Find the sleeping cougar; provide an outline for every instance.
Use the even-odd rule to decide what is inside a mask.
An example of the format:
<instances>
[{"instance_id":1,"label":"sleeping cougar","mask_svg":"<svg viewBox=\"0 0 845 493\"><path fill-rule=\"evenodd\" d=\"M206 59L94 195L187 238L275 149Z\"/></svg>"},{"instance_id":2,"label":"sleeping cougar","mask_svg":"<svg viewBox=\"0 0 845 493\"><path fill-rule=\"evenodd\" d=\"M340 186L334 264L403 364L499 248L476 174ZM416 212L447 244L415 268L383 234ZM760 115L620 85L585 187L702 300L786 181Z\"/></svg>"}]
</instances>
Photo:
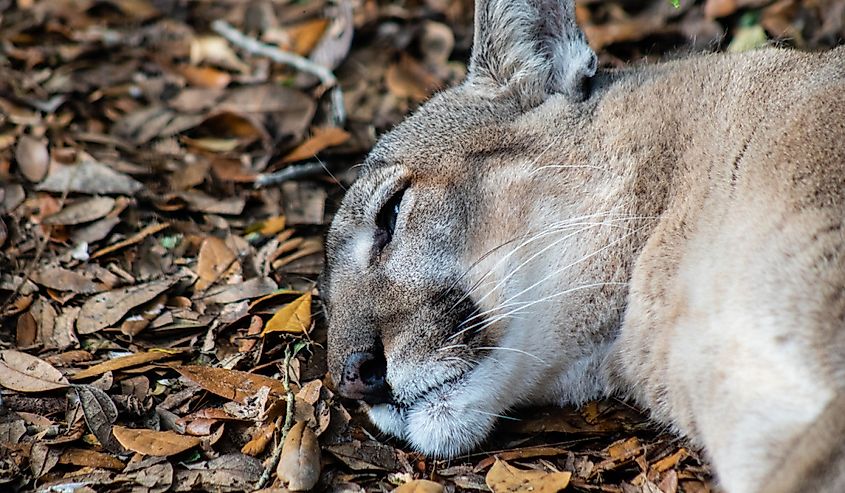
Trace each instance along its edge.
<instances>
[{"instance_id":1,"label":"sleeping cougar","mask_svg":"<svg viewBox=\"0 0 845 493\"><path fill-rule=\"evenodd\" d=\"M612 394L630 398L706 452L727 492L845 491L845 47L817 55L773 48L737 55L712 55L619 71L597 70L596 58L574 21L573 0L478 0L474 45L466 82L437 95L378 142L344 200L329 231L322 290L329 317L329 364L341 395L370 402L374 424L428 454L450 457L469 450L485 439L499 415L521 404L578 403Z\"/></svg>"}]
</instances>

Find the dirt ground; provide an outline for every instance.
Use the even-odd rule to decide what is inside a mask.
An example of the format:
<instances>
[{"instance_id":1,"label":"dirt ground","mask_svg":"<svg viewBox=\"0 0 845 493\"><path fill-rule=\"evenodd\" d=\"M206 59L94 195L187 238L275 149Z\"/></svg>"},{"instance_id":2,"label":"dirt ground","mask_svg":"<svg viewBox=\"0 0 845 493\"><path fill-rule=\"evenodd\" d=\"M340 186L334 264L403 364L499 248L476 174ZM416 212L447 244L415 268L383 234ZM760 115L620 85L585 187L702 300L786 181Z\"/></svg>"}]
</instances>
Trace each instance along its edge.
<instances>
[{"instance_id":1,"label":"dirt ground","mask_svg":"<svg viewBox=\"0 0 845 493\"><path fill-rule=\"evenodd\" d=\"M374 140L438 89L461 81L471 45L471 1L273 0L0 0L0 427L0 488L4 491L250 491L261 488L339 491L388 491L417 478L436 482L411 484L420 491L508 491L504 477L528 478L536 490L595 492L714 492L707 463L696 450L648 423L644 415L622 401L595 402L578 409L517 410L477 452L449 461L431 460L380 434L367 423L360 404L336 397L325 367L325 326L315 280L322 266L322 238L346 186ZM578 2L578 17L605 68L656 61L702 51L741 51L772 43L816 51L845 42L845 0L681 0L678 9L668 0L587 0Z\"/></svg>"}]
</instances>

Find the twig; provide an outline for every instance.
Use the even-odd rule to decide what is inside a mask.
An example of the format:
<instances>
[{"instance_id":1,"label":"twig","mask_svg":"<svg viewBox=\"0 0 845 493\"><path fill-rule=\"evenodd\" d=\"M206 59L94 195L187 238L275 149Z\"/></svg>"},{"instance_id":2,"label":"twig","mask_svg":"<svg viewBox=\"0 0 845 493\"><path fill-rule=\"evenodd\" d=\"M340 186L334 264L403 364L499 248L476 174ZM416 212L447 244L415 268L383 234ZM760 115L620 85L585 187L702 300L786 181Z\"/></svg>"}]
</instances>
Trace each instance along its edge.
<instances>
[{"instance_id":1,"label":"twig","mask_svg":"<svg viewBox=\"0 0 845 493\"><path fill-rule=\"evenodd\" d=\"M322 163L314 161L296 165L291 165L273 173L265 174L263 173L258 175L254 183L254 188L261 188L278 184L286 181L315 176L324 173L324 167Z\"/></svg>"},{"instance_id":2,"label":"twig","mask_svg":"<svg viewBox=\"0 0 845 493\"><path fill-rule=\"evenodd\" d=\"M286 392L286 411L279 441L275 447L272 455L257 483L254 489L259 490L266 486L279 463L286 437L293 423L294 403L294 395L291 389L289 376L292 353L288 345L285 350L283 386Z\"/></svg>"},{"instance_id":3,"label":"twig","mask_svg":"<svg viewBox=\"0 0 845 493\"><path fill-rule=\"evenodd\" d=\"M212 22L211 26L213 30L234 45L252 54L264 56L277 63L288 65L300 71L314 75L319 79L324 87L331 89L330 97L332 109L332 119L336 125L341 126L345 123L345 112L342 94L337 79L331 70L299 55L281 50L271 45L263 43L242 33L223 20L218 19Z\"/></svg>"}]
</instances>

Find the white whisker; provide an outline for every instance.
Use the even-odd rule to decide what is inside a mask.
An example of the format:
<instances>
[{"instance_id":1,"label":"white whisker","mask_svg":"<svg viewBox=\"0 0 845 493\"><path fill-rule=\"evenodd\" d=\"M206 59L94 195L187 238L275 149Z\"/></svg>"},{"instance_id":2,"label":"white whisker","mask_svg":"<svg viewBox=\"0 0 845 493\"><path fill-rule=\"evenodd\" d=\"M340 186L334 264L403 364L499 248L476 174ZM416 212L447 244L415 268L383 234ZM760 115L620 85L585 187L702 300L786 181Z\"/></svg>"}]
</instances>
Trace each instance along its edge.
<instances>
[{"instance_id":1,"label":"white whisker","mask_svg":"<svg viewBox=\"0 0 845 493\"><path fill-rule=\"evenodd\" d=\"M510 351L528 356L532 358L545 365L549 365L546 361L539 357L529 352L520 349L498 346L490 346L488 347L478 347L475 349L482 350L499 350Z\"/></svg>"}]
</instances>

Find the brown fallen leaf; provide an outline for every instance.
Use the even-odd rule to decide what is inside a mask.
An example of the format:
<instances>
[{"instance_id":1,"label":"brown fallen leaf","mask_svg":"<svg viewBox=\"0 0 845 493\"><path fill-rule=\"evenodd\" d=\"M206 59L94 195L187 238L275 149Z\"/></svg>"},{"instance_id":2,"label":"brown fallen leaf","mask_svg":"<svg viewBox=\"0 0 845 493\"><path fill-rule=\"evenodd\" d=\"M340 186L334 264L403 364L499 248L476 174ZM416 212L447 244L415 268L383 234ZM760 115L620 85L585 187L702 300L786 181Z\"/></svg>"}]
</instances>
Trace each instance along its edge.
<instances>
[{"instance_id":1,"label":"brown fallen leaf","mask_svg":"<svg viewBox=\"0 0 845 493\"><path fill-rule=\"evenodd\" d=\"M212 197L196 190L189 190L177 194L179 198L186 202L191 210L214 214L237 215L242 213L246 202L244 197L230 197L226 198L220 197Z\"/></svg>"},{"instance_id":2,"label":"brown fallen leaf","mask_svg":"<svg viewBox=\"0 0 845 493\"><path fill-rule=\"evenodd\" d=\"M257 459L243 454L236 453L223 455L205 462L191 464L191 469L176 469L172 488L168 490L177 493L181 492L204 491L225 492L252 491L263 470L261 462Z\"/></svg>"},{"instance_id":3,"label":"brown fallen leaf","mask_svg":"<svg viewBox=\"0 0 845 493\"><path fill-rule=\"evenodd\" d=\"M274 292L278 287L271 277L258 277L239 284L234 284L214 287L208 290L202 298L204 302L208 304L217 303L231 303L243 300L261 297Z\"/></svg>"},{"instance_id":4,"label":"brown fallen leaf","mask_svg":"<svg viewBox=\"0 0 845 493\"><path fill-rule=\"evenodd\" d=\"M250 323L246 335L251 337L243 337L238 339L238 348L239 352L244 353L251 351L258 341L258 339L253 336L258 336L263 329L263 320L258 315L251 315Z\"/></svg>"},{"instance_id":5,"label":"brown fallen leaf","mask_svg":"<svg viewBox=\"0 0 845 493\"><path fill-rule=\"evenodd\" d=\"M25 313L18 317L16 324L16 343L17 347L27 347L35 344L38 336L38 325L32 311Z\"/></svg>"},{"instance_id":6,"label":"brown fallen leaf","mask_svg":"<svg viewBox=\"0 0 845 493\"><path fill-rule=\"evenodd\" d=\"M85 350L71 350L65 352L56 354L45 358L45 361L55 366L63 367L71 365L76 363L90 361L93 359L93 355L89 352Z\"/></svg>"},{"instance_id":7,"label":"brown fallen leaf","mask_svg":"<svg viewBox=\"0 0 845 493\"><path fill-rule=\"evenodd\" d=\"M72 204L52 215L45 218L41 223L49 225L75 225L94 221L103 218L111 212L115 205L116 201L110 197L95 197Z\"/></svg>"},{"instance_id":8,"label":"brown fallen leaf","mask_svg":"<svg viewBox=\"0 0 845 493\"><path fill-rule=\"evenodd\" d=\"M121 426L113 426L113 432L120 444L131 451L145 455L166 457L178 454L198 445L201 443L201 439L197 437L181 435L171 431L157 431L146 429L133 429Z\"/></svg>"},{"instance_id":9,"label":"brown fallen leaf","mask_svg":"<svg viewBox=\"0 0 845 493\"><path fill-rule=\"evenodd\" d=\"M262 387L268 387L277 397L285 395L285 389L283 384L277 380L260 375L234 370L203 366L192 365L175 367L174 369L187 379L192 381L204 389L217 395L243 404L247 399L257 394Z\"/></svg>"},{"instance_id":10,"label":"brown fallen leaf","mask_svg":"<svg viewBox=\"0 0 845 493\"><path fill-rule=\"evenodd\" d=\"M18 416L27 419L15 419L12 421L6 421L0 424L0 444L5 446L14 445L20 443L21 438L26 435L27 427L27 423L32 423L34 419L45 420L47 423L38 423L43 429L51 425L50 420L41 416L23 412L18 412Z\"/></svg>"},{"instance_id":11,"label":"brown fallen leaf","mask_svg":"<svg viewBox=\"0 0 845 493\"><path fill-rule=\"evenodd\" d=\"M422 479L417 479L405 483L393 490L393 493L442 493L444 490L444 486L436 482Z\"/></svg>"},{"instance_id":12,"label":"brown fallen leaf","mask_svg":"<svg viewBox=\"0 0 845 493\"><path fill-rule=\"evenodd\" d=\"M290 40L292 45L291 47L292 51L302 56L307 56L315 47L322 37L330 21L324 18L318 18L316 19L310 19L300 23L290 26L284 30Z\"/></svg>"},{"instance_id":13,"label":"brown fallen leaf","mask_svg":"<svg viewBox=\"0 0 845 493\"><path fill-rule=\"evenodd\" d=\"M85 422L88 428L94 435L103 447L110 451L117 453L125 452L115 438L112 433L112 425L117 419L118 411L114 402L103 390L92 385L74 385L73 390L78 398Z\"/></svg>"},{"instance_id":14,"label":"brown fallen leaf","mask_svg":"<svg viewBox=\"0 0 845 493\"><path fill-rule=\"evenodd\" d=\"M77 193L94 195L99 194L112 194L133 195L142 189L144 185L125 174L117 171L104 164L93 161L88 161L73 165L67 165L55 164L51 167L46 179L36 186L36 190L60 193L67 191Z\"/></svg>"},{"instance_id":15,"label":"brown fallen leaf","mask_svg":"<svg viewBox=\"0 0 845 493\"><path fill-rule=\"evenodd\" d=\"M16 350L9 349L0 351L0 386L21 392L43 392L67 387L69 383L62 373L47 362L36 357Z\"/></svg>"},{"instance_id":16,"label":"brown fallen leaf","mask_svg":"<svg viewBox=\"0 0 845 493\"><path fill-rule=\"evenodd\" d=\"M689 456L689 452L684 448L680 448L674 453L655 462L651 465L651 469L657 472L663 472L674 467L679 463Z\"/></svg>"},{"instance_id":17,"label":"brown fallen leaf","mask_svg":"<svg viewBox=\"0 0 845 493\"><path fill-rule=\"evenodd\" d=\"M296 147L281 160L282 163L290 163L313 158L318 153L327 148L339 145L344 143L350 138L350 134L342 129L335 127L327 127L323 128L315 128L311 137Z\"/></svg>"},{"instance_id":18,"label":"brown fallen leaf","mask_svg":"<svg viewBox=\"0 0 845 493\"><path fill-rule=\"evenodd\" d=\"M321 468L320 459L320 450L316 435L302 422L298 422L291 428L285 440L277 469L277 475L280 480L286 483L289 491L304 491L311 490L318 482Z\"/></svg>"},{"instance_id":19,"label":"brown fallen leaf","mask_svg":"<svg viewBox=\"0 0 845 493\"><path fill-rule=\"evenodd\" d=\"M229 85L231 81L231 76L226 72L209 67L198 67L188 65L177 68L189 84L194 86L213 89L222 89Z\"/></svg>"},{"instance_id":20,"label":"brown fallen leaf","mask_svg":"<svg viewBox=\"0 0 845 493\"><path fill-rule=\"evenodd\" d=\"M551 457L564 455L570 450L565 448L537 446L538 447L528 447L502 452L493 457L486 458L478 463L475 468L476 471L480 471L492 465L497 460L501 460L505 461L512 460L519 460L540 457Z\"/></svg>"},{"instance_id":21,"label":"brown fallen leaf","mask_svg":"<svg viewBox=\"0 0 845 493\"><path fill-rule=\"evenodd\" d=\"M279 215L267 219L260 223L260 228L259 226L258 232L265 236L270 236L280 232L285 229L286 223L286 217L283 215Z\"/></svg>"},{"instance_id":22,"label":"brown fallen leaf","mask_svg":"<svg viewBox=\"0 0 845 493\"><path fill-rule=\"evenodd\" d=\"M172 286L176 279L165 279L135 286L127 287L98 294L88 299L83 305L77 321L77 331L81 334L90 334L115 324L131 309L146 302L151 300Z\"/></svg>"},{"instance_id":23,"label":"brown fallen leaf","mask_svg":"<svg viewBox=\"0 0 845 493\"><path fill-rule=\"evenodd\" d=\"M332 454L341 462L354 471L371 471L375 470L394 471L402 468L400 461L397 456L398 451L391 446L372 440L364 441L355 440L341 444L325 446L325 450Z\"/></svg>"},{"instance_id":24,"label":"brown fallen leaf","mask_svg":"<svg viewBox=\"0 0 845 493\"><path fill-rule=\"evenodd\" d=\"M213 236L205 238L200 248L197 264L197 272L198 278L195 285L195 291L204 291L220 279L224 273L233 268L237 258L236 254L230 250L223 240Z\"/></svg>"},{"instance_id":25,"label":"brown fallen leaf","mask_svg":"<svg viewBox=\"0 0 845 493\"><path fill-rule=\"evenodd\" d=\"M114 252L118 250L140 242L146 238L163 230L169 227L171 223L160 223L158 224L152 224L144 228L139 232L124 240L114 244L107 246L91 255L89 259L95 259Z\"/></svg>"},{"instance_id":26,"label":"brown fallen leaf","mask_svg":"<svg viewBox=\"0 0 845 493\"><path fill-rule=\"evenodd\" d=\"M97 221L74 229L71 233L72 240L76 243L92 243L97 242L105 238L120 221L118 217L107 217Z\"/></svg>"},{"instance_id":27,"label":"brown fallen leaf","mask_svg":"<svg viewBox=\"0 0 845 493\"><path fill-rule=\"evenodd\" d=\"M45 143L27 135L23 135L19 138L15 153L15 158L21 172L28 181L37 183L43 180L47 174L49 168L50 160L49 152Z\"/></svg>"},{"instance_id":28,"label":"brown fallen leaf","mask_svg":"<svg viewBox=\"0 0 845 493\"><path fill-rule=\"evenodd\" d=\"M33 444L30 454L30 469L35 477L39 478L52 470L58 463L60 455L58 449L52 448L42 442L37 442Z\"/></svg>"},{"instance_id":29,"label":"brown fallen leaf","mask_svg":"<svg viewBox=\"0 0 845 493\"><path fill-rule=\"evenodd\" d=\"M263 336L272 332L301 333L306 332L310 326L311 322L311 306L312 296L310 292L307 292L287 305L278 310L274 315L267 323L261 334Z\"/></svg>"},{"instance_id":30,"label":"brown fallen leaf","mask_svg":"<svg viewBox=\"0 0 845 493\"><path fill-rule=\"evenodd\" d=\"M180 353L179 351L163 350L160 351L154 350L153 351L138 353L108 360L104 362L90 367L74 374L69 378L72 380L79 380L103 374L109 371L115 371L140 365L172 357Z\"/></svg>"},{"instance_id":31,"label":"brown fallen leaf","mask_svg":"<svg viewBox=\"0 0 845 493\"><path fill-rule=\"evenodd\" d=\"M548 472L537 470L524 470L516 468L501 460L497 460L486 475L485 481L489 488L495 493L555 493L566 488L571 477L571 472Z\"/></svg>"},{"instance_id":32,"label":"brown fallen leaf","mask_svg":"<svg viewBox=\"0 0 845 493\"><path fill-rule=\"evenodd\" d=\"M210 35L194 37L191 42L190 51L190 60L191 64L196 65L201 62L206 61L227 68L240 71L247 71L248 67L244 62L239 59L226 40L220 36Z\"/></svg>"},{"instance_id":33,"label":"brown fallen leaf","mask_svg":"<svg viewBox=\"0 0 845 493\"><path fill-rule=\"evenodd\" d=\"M607 448L607 452L611 459L616 460L626 459L638 453L643 449L639 441L636 437L630 437L628 438L617 442L611 445Z\"/></svg>"},{"instance_id":34,"label":"brown fallen leaf","mask_svg":"<svg viewBox=\"0 0 845 493\"><path fill-rule=\"evenodd\" d=\"M59 291L67 291L80 294L92 294L103 290L104 288L91 280L80 274L60 267L49 267L33 272L29 279L43 286Z\"/></svg>"},{"instance_id":35,"label":"brown fallen leaf","mask_svg":"<svg viewBox=\"0 0 845 493\"><path fill-rule=\"evenodd\" d=\"M259 427L250 440L242 447L241 452L247 455L253 456L257 456L264 452L272 439L276 429L275 422L271 421Z\"/></svg>"},{"instance_id":36,"label":"brown fallen leaf","mask_svg":"<svg viewBox=\"0 0 845 493\"><path fill-rule=\"evenodd\" d=\"M738 9L737 0L707 0L704 7L704 13L709 18L715 18L724 17L732 14Z\"/></svg>"},{"instance_id":37,"label":"brown fallen leaf","mask_svg":"<svg viewBox=\"0 0 845 493\"><path fill-rule=\"evenodd\" d=\"M84 467L100 468L117 470L121 470L125 467L124 463L112 455L88 449L73 448L69 448L64 450L59 458L58 463Z\"/></svg>"}]
</instances>

